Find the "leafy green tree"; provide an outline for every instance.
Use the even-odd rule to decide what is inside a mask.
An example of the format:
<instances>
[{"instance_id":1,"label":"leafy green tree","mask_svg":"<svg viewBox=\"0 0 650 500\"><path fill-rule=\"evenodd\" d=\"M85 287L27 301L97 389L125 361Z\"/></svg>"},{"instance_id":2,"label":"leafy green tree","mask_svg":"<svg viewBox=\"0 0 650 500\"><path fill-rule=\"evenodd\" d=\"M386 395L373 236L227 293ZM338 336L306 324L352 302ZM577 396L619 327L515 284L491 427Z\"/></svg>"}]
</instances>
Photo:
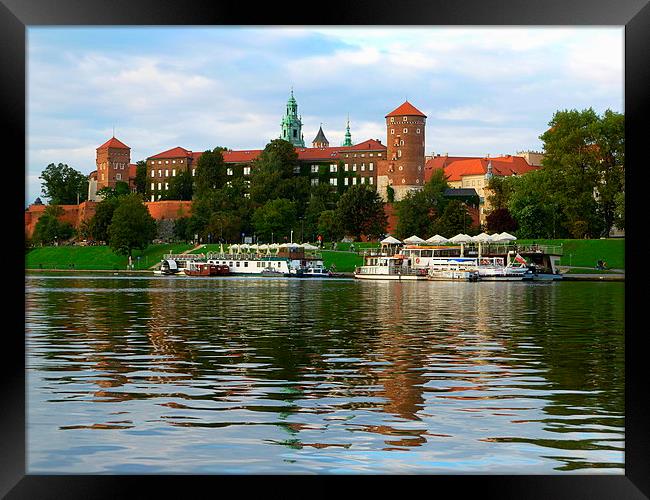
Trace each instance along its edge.
<instances>
[{"instance_id":1,"label":"leafy green tree","mask_svg":"<svg viewBox=\"0 0 650 500\"><path fill-rule=\"evenodd\" d=\"M135 192L143 196L147 194L147 169L146 162L142 160L136 162Z\"/></svg>"},{"instance_id":2,"label":"leafy green tree","mask_svg":"<svg viewBox=\"0 0 650 500\"><path fill-rule=\"evenodd\" d=\"M152 217L139 195L134 193L119 198L119 203L113 214L112 221L108 229L108 242L110 247L118 254L131 256L134 249L139 249L144 250L151 242L155 238L157 229L156 222Z\"/></svg>"},{"instance_id":3,"label":"leafy green tree","mask_svg":"<svg viewBox=\"0 0 650 500\"><path fill-rule=\"evenodd\" d=\"M324 241L338 241L344 236L344 232L341 226L340 220L338 217L336 210L326 210L322 212L321 211L316 229L316 233L322 236Z\"/></svg>"},{"instance_id":4,"label":"leafy green tree","mask_svg":"<svg viewBox=\"0 0 650 500\"><path fill-rule=\"evenodd\" d=\"M129 194L130 190L127 182L121 181L116 181L115 187L106 186L98 190L96 194L103 199L114 198L125 195Z\"/></svg>"},{"instance_id":5,"label":"leafy green tree","mask_svg":"<svg viewBox=\"0 0 650 500\"><path fill-rule=\"evenodd\" d=\"M211 151L207 150L198 159L196 165L194 191L197 197L203 197L215 190L222 188L227 180L227 168L223 156L223 152L227 148L217 147Z\"/></svg>"},{"instance_id":6,"label":"leafy green tree","mask_svg":"<svg viewBox=\"0 0 650 500\"><path fill-rule=\"evenodd\" d=\"M58 205L75 204L87 200L88 188L88 180L87 176L65 164L60 163L57 165L51 163L43 171L39 177L42 181L42 192L44 196L48 198L51 205Z\"/></svg>"},{"instance_id":7,"label":"leafy green tree","mask_svg":"<svg viewBox=\"0 0 650 500\"><path fill-rule=\"evenodd\" d=\"M543 162L543 167L550 175L562 181L553 195L555 205L562 211L564 220L564 229L573 235L582 234L589 236L607 235L614 223L616 211L616 197L624 188L624 115L607 110L602 117L591 108L584 110L566 110L556 112L549 124L550 128L540 136L544 143L545 156Z\"/></svg>"},{"instance_id":8,"label":"leafy green tree","mask_svg":"<svg viewBox=\"0 0 650 500\"><path fill-rule=\"evenodd\" d=\"M468 212L465 204L458 200L451 200L446 205L440 217L436 219L432 229L433 232L440 234L449 238L459 233L463 233L467 234L471 231L473 222L471 217Z\"/></svg>"},{"instance_id":9,"label":"leafy green tree","mask_svg":"<svg viewBox=\"0 0 650 500\"><path fill-rule=\"evenodd\" d=\"M252 169L250 192L250 198L258 206L263 205L271 200L282 198L298 202L302 206L309 197L309 181L303 177L294 175L295 169L299 167L297 154L294 147L290 142L280 139L271 141L253 162Z\"/></svg>"},{"instance_id":10,"label":"leafy green tree","mask_svg":"<svg viewBox=\"0 0 650 500\"><path fill-rule=\"evenodd\" d=\"M361 238L361 235L365 235L372 240L385 233L388 221L387 216L384 210L384 204L381 198L375 189L365 184L350 187L340 198L338 202L336 211L342 228L345 233L352 236L357 240Z\"/></svg>"},{"instance_id":11,"label":"leafy green tree","mask_svg":"<svg viewBox=\"0 0 650 500\"><path fill-rule=\"evenodd\" d=\"M398 237L403 238L413 235L426 235L432 232L434 223L448 202L443 195L448 186L443 170L440 169L433 172L431 179L425 183L422 190L408 193L406 197L396 204L396 209L398 220L396 231Z\"/></svg>"},{"instance_id":12,"label":"leafy green tree","mask_svg":"<svg viewBox=\"0 0 650 500\"><path fill-rule=\"evenodd\" d=\"M256 233L261 241L270 241L273 232L276 240L284 236L289 236L291 229L295 226L297 219L296 203L286 199L276 199L268 201L265 205L255 210L252 217L252 223Z\"/></svg>"},{"instance_id":13,"label":"leafy green tree","mask_svg":"<svg viewBox=\"0 0 650 500\"><path fill-rule=\"evenodd\" d=\"M64 214L64 210L60 207L56 205L50 205L45 210L38 220L36 224L32 238L34 243L44 245L52 244L53 242L66 240L70 238L74 235L74 227L69 223L60 221L58 218Z\"/></svg>"},{"instance_id":14,"label":"leafy green tree","mask_svg":"<svg viewBox=\"0 0 650 500\"><path fill-rule=\"evenodd\" d=\"M97 204L94 216L89 220L89 233L92 238L97 241L108 241L108 229L112 221L115 210L119 204L119 198L116 196L109 196Z\"/></svg>"},{"instance_id":15,"label":"leafy green tree","mask_svg":"<svg viewBox=\"0 0 650 500\"><path fill-rule=\"evenodd\" d=\"M174 226L173 233L175 238L182 241L187 242L192 240L192 235L189 228L190 217L181 217L174 222Z\"/></svg>"},{"instance_id":16,"label":"leafy green tree","mask_svg":"<svg viewBox=\"0 0 650 500\"><path fill-rule=\"evenodd\" d=\"M166 200L179 200L188 201L192 200L194 189L194 179L189 170L180 171L176 176L172 177L169 183L169 189L164 196Z\"/></svg>"},{"instance_id":17,"label":"leafy green tree","mask_svg":"<svg viewBox=\"0 0 650 500\"><path fill-rule=\"evenodd\" d=\"M507 208L512 192L512 185L509 181L509 177L493 176L488 182L486 188L487 200L492 210L503 209Z\"/></svg>"}]
</instances>

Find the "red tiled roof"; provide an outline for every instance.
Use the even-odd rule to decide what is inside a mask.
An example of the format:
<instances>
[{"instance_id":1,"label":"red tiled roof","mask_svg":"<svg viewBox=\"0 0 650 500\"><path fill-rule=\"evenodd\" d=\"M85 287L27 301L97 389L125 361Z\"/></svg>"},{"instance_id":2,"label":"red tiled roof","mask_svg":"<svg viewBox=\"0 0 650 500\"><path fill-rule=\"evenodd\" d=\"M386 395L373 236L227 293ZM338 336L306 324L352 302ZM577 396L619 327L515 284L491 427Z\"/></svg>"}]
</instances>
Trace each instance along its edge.
<instances>
[{"instance_id":1,"label":"red tiled roof","mask_svg":"<svg viewBox=\"0 0 650 500\"><path fill-rule=\"evenodd\" d=\"M340 153L352 151L385 151L387 147L375 139L370 139L353 146L345 146L321 148L295 148L299 160L307 161L312 160L330 160L340 158ZM238 151L227 151L223 152L224 161L227 163L245 163L254 160L261 154L263 150L240 150ZM201 156L202 152L188 152L194 162ZM173 156L161 156L166 153L162 153L154 157L169 158ZM184 148L174 148L178 150Z\"/></svg>"},{"instance_id":2,"label":"red tiled roof","mask_svg":"<svg viewBox=\"0 0 650 500\"><path fill-rule=\"evenodd\" d=\"M390 113L386 115L386 117L395 116L403 116L405 115L410 116L414 116L412 115L427 117L424 114L407 101L401 105Z\"/></svg>"},{"instance_id":3,"label":"red tiled roof","mask_svg":"<svg viewBox=\"0 0 650 500\"><path fill-rule=\"evenodd\" d=\"M126 149L130 149L130 147L129 147L114 137L113 137L96 149L99 149L115 148Z\"/></svg>"},{"instance_id":4,"label":"red tiled roof","mask_svg":"<svg viewBox=\"0 0 650 500\"><path fill-rule=\"evenodd\" d=\"M529 165L523 157L513 156L504 156L506 157L484 158L473 158L453 161L444 167L445 175L449 181L460 181L463 176L472 175L484 175L487 171L487 166L490 161L492 162L492 173L496 176L510 176L514 174L521 175L541 168Z\"/></svg>"},{"instance_id":5,"label":"red tiled roof","mask_svg":"<svg viewBox=\"0 0 650 500\"><path fill-rule=\"evenodd\" d=\"M369 139L351 147L351 149L356 150L365 150L376 151L374 150L382 151L387 149L385 145L381 144L381 142L373 139Z\"/></svg>"},{"instance_id":6,"label":"red tiled roof","mask_svg":"<svg viewBox=\"0 0 650 500\"><path fill-rule=\"evenodd\" d=\"M148 158L148 159L161 158L184 158L192 156L192 152L181 147L176 147L171 149L157 154Z\"/></svg>"}]
</instances>

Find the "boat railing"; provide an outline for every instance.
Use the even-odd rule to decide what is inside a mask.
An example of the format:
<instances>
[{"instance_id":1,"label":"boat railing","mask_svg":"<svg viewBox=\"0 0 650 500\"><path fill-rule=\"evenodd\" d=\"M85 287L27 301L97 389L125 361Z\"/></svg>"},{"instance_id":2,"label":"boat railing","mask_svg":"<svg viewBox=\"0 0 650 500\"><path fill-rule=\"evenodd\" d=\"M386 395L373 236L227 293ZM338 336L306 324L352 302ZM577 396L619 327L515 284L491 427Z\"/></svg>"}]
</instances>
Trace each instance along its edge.
<instances>
[{"instance_id":1,"label":"boat railing","mask_svg":"<svg viewBox=\"0 0 650 500\"><path fill-rule=\"evenodd\" d=\"M163 260L185 261L194 260L206 260L206 255L202 253L200 254L174 254L170 253L163 256Z\"/></svg>"},{"instance_id":2,"label":"boat railing","mask_svg":"<svg viewBox=\"0 0 650 500\"><path fill-rule=\"evenodd\" d=\"M527 244L510 243L512 244L487 243L481 243L481 254L495 254L504 255L512 251L520 253L541 253L549 255L563 255L563 245L557 245ZM464 254L476 254L478 251L478 244L468 244L464 246Z\"/></svg>"}]
</instances>

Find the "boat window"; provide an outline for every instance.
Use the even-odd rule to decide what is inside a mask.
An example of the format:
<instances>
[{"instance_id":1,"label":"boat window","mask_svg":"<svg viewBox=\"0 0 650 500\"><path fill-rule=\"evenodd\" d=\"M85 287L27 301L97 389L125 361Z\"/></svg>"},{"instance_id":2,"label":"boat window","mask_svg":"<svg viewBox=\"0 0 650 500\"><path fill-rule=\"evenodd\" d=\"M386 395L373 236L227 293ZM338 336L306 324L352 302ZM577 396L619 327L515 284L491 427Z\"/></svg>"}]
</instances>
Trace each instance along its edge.
<instances>
[{"instance_id":1,"label":"boat window","mask_svg":"<svg viewBox=\"0 0 650 500\"><path fill-rule=\"evenodd\" d=\"M424 250L421 252L421 256L424 257L432 257L432 250Z\"/></svg>"},{"instance_id":2,"label":"boat window","mask_svg":"<svg viewBox=\"0 0 650 500\"><path fill-rule=\"evenodd\" d=\"M244 267L248 267L248 261L245 261L244 263Z\"/></svg>"}]
</instances>

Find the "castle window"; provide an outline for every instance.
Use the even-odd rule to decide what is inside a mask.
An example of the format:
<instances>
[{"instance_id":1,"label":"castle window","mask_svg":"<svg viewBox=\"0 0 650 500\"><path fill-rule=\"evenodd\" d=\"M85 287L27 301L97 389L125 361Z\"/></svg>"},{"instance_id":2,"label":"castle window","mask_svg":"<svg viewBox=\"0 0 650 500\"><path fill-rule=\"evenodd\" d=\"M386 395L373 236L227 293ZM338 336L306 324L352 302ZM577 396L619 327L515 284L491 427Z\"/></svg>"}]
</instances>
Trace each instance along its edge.
<instances>
[{"instance_id":1,"label":"castle window","mask_svg":"<svg viewBox=\"0 0 650 500\"><path fill-rule=\"evenodd\" d=\"M155 183L151 183L151 190L153 191L155 188ZM153 199L152 200L153 202Z\"/></svg>"},{"instance_id":2,"label":"castle window","mask_svg":"<svg viewBox=\"0 0 650 500\"><path fill-rule=\"evenodd\" d=\"M404 134L408 133L408 129L406 128L404 128L403 131L403 133L406 133Z\"/></svg>"},{"instance_id":3,"label":"castle window","mask_svg":"<svg viewBox=\"0 0 650 500\"><path fill-rule=\"evenodd\" d=\"M157 200L160 200L161 196L161 194L158 194Z\"/></svg>"},{"instance_id":4,"label":"castle window","mask_svg":"<svg viewBox=\"0 0 650 500\"><path fill-rule=\"evenodd\" d=\"M192 169L192 176L195 176L196 169Z\"/></svg>"},{"instance_id":5,"label":"castle window","mask_svg":"<svg viewBox=\"0 0 650 500\"><path fill-rule=\"evenodd\" d=\"M166 169L165 172L165 177L168 177L169 175L169 170Z\"/></svg>"},{"instance_id":6,"label":"castle window","mask_svg":"<svg viewBox=\"0 0 650 500\"><path fill-rule=\"evenodd\" d=\"M353 166L352 170L356 172L357 170L357 165L355 164L353 164Z\"/></svg>"},{"instance_id":7,"label":"castle window","mask_svg":"<svg viewBox=\"0 0 650 500\"><path fill-rule=\"evenodd\" d=\"M360 184L364 184L365 182L365 177L361 177L360 180Z\"/></svg>"},{"instance_id":8,"label":"castle window","mask_svg":"<svg viewBox=\"0 0 650 500\"><path fill-rule=\"evenodd\" d=\"M336 186L337 184L337 179L335 178L330 178L329 181L331 185Z\"/></svg>"},{"instance_id":9,"label":"castle window","mask_svg":"<svg viewBox=\"0 0 650 500\"><path fill-rule=\"evenodd\" d=\"M347 164L344 164L344 171L347 172L349 171L349 164L345 163Z\"/></svg>"},{"instance_id":10,"label":"castle window","mask_svg":"<svg viewBox=\"0 0 650 500\"><path fill-rule=\"evenodd\" d=\"M152 194L151 197L151 202L154 202L155 200L155 195Z\"/></svg>"},{"instance_id":11,"label":"castle window","mask_svg":"<svg viewBox=\"0 0 650 500\"><path fill-rule=\"evenodd\" d=\"M420 128L417 128L416 131L417 134L420 134Z\"/></svg>"},{"instance_id":12,"label":"castle window","mask_svg":"<svg viewBox=\"0 0 650 500\"><path fill-rule=\"evenodd\" d=\"M176 174L176 169L172 169L172 176L174 176L175 178Z\"/></svg>"},{"instance_id":13,"label":"castle window","mask_svg":"<svg viewBox=\"0 0 650 500\"><path fill-rule=\"evenodd\" d=\"M377 153L377 156L380 157L381 157L381 153Z\"/></svg>"},{"instance_id":14,"label":"castle window","mask_svg":"<svg viewBox=\"0 0 650 500\"><path fill-rule=\"evenodd\" d=\"M352 180L352 184L355 185L357 184L357 177L353 177Z\"/></svg>"},{"instance_id":15,"label":"castle window","mask_svg":"<svg viewBox=\"0 0 650 500\"><path fill-rule=\"evenodd\" d=\"M121 164L120 165L120 169L121 169L123 170L125 166L125 164L123 163Z\"/></svg>"},{"instance_id":16,"label":"castle window","mask_svg":"<svg viewBox=\"0 0 650 500\"><path fill-rule=\"evenodd\" d=\"M155 170L151 170L151 177L155 177Z\"/></svg>"},{"instance_id":17,"label":"castle window","mask_svg":"<svg viewBox=\"0 0 650 500\"><path fill-rule=\"evenodd\" d=\"M160 183L158 183L158 190L161 190L162 188L162 184Z\"/></svg>"},{"instance_id":18,"label":"castle window","mask_svg":"<svg viewBox=\"0 0 650 500\"><path fill-rule=\"evenodd\" d=\"M227 168L227 175L232 176L233 174L233 169L231 168Z\"/></svg>"},{"instance_id":19,"label":"castle window","mask_svg":"<svg viewBox=\"0 0 650 500\"><path fill-rule=\"evenodd\" d=\"M319 179L317 178L312 178L311 181L311 185L314 186L318 185Z\"/></svg>"},{"instance_id":20,"label":"castle window","mask_svg":"<svg viewBox=\"0 0 650 500\"><path fill-rule=\"evenodd\" d=\"M390 134L393 135L394 133L394 129L390 129Z\"/></svg>"},{"instance_id":21,"label":"castle window","mask_svg":"<svg viewBox=\"0 0 650 500\"><path fill-rule=\"evenodd\" d=\"M369 171L373 171L374 167L374 164L373 163L369 163Z\"/></svg>"},{"instance_id":22,"label":"castle window","mask_svg":"<svg viewBox=\"0 0 650 500\"><path fill-rule=\"evenodd\" d=\"M332 173L336 173L337 171L337 165L335 164L331 164L330 167L330 172Z\"/></svg>"},{"instance_id":23,"label":"castle window","mask_svg":"<svg viewBox=\"0 0 650 500\"><path fill-rule=\"evenodd\" d=\"M403 118L403 122L406 122L407 121L407 117L405 115Z\"/></svg>"},{"instance_id":24,"label":"castle window","mask_svg":"<svg viewBox=\"0 0 650 500\"><path fill-rule=\"evenodd\" d=\"M318 173L318 165L311 165L311 173Z\"/></svg>"},{"instance_id":25,"label":"castle window","mask_svg":"<svg viewBox=\"0 0 650 500\"><path fill-rule=\"evenodd\" d=\"M169 164L169 160L165 160L165 164Z\"/></svg>"},{"instance_id":26,"label":"castle window","mask_svg":"<svg viewBox=\"0 0 650 500\"><path fill-rule=\"evenodd\" d=\"M165 183L165 190L168 190L169 189L168 184L169 183Z\"/></svg>"},{"instance_id":27,"label":"castle window","mask_svg":"<svg viewBox=\"0 0 650 500\"><path fill-rule=\"evenodd\" d=\"M159 159L158 164L162 164L162 161L160 160Z\"/></svg>"},{"instance_id":28,"label":"castle window","mask_svg":"<svg viewBox=\"0 0 650 500\"><path fill-rule=\"evenodd\" d=\"M121 174L117 173L116 176L116 180L121 180Z\"/></svg>"},{"instance_id":29,"label":"castle window","mask_svg":"<svg viewBox=\"0 0 650 500\"><path fill-rule=\"evenodd\" d=\"M371 186L374 182L374 181L373 177L369 177L368 180L369 180L369 184L371 184Z\"/></svg>"},{"instance_id":30,"label":"castle window","mask_svg":"<svg viewBox=\"0 0 650 500\"><path fill-rule=\"evenodd\" d=\"M243 170L243 174L246 175L250 175L251 171L251 167L244 167Z\"/></svg>"},{"instance_id":31,"label":"castle window","mask_svg":"<svg viewBox=\"0 0 650 500\"><path fill-rule=\"evenodd\" d=\"M176 160L172 160L172 163L175 164L176 162Z\"/></svg>"},{"instance_id":32,"label":"castle window","mask_svg":"<svg viewBox=\"0 0 650 500\"><path fill-rule=\"evenodd\" d=\"M373 155L373 153L369 153L369 156L372 157Z\"/></svg>"},{"instance_id":33,"label":"castle window","mask_svg":"<svg viewBox=\"0 0 650 500\"><path fill-rule=\"evenodd\" d=\"M298 165L293 167L293 173L296 174L300 174L300 166Z\"/></svg>"},{"instance_id":34,"label":"castle window","mask_svg":"<svg viewBox=\"0 0 650 500\"><path fill-rule=\"evenodd\" d=\"M398 168L398 170L402 171L403 170L403 166L400 165Z\"/></svg>"},{"instance_id":35,"label":"castle window","mask_svg":"<svg viewBox=\"0 0 650 500\"><path fill-rule=\"evenodd\" d=\"M365 157L365 153L364 155L363 153L359 156L364 157Z\"/></svg>"},{"instance_id":36,"label":"castle window","mask_svg":"<svg viewBox=\"0 0 650 500\"><path fill-rule=\"evenodd\" d=\"M345 177L344 180L344 185L347 186L348 186L349 182L349 178L347 177Z\"/></svg>"},{"instance_id":37,"label":"castle window","mask_svg":"<svg viewBox=\"0 0 650 500\"><path fill-rule=\"evenodd\" d=\"M394 117L391 117L390 119L390 123L394 123L395 119L394 121Z\"/></svg>"},{"instance_id":38,"label":"castle window","mask_svg":"<svg viewBox=\"0 0 650 500\"><path fill-rule=\"evenodd\" d=\"M159 169L158 172L158 177L162 177L162 170Z\"/></svg>"},{"instance_id":39,"label":"castle window","mask_svg":"<svg viewBox=\"0 0 650 500\"><path fill-rule=\"evenodd\" d=\"M365 171L365 163L362 163L361 166L361 171Z\"/></svg>"},{"instance_id":40,"label":"castle window","mask_svg":"<svg viewBox=\"0 0 650 500\"><path fill-rule=\"evenodd\" d=\"M401 150L398 150L397 155L398 158L401 158L402 154L401 155Z\"/></svg>"}]
</instances>

